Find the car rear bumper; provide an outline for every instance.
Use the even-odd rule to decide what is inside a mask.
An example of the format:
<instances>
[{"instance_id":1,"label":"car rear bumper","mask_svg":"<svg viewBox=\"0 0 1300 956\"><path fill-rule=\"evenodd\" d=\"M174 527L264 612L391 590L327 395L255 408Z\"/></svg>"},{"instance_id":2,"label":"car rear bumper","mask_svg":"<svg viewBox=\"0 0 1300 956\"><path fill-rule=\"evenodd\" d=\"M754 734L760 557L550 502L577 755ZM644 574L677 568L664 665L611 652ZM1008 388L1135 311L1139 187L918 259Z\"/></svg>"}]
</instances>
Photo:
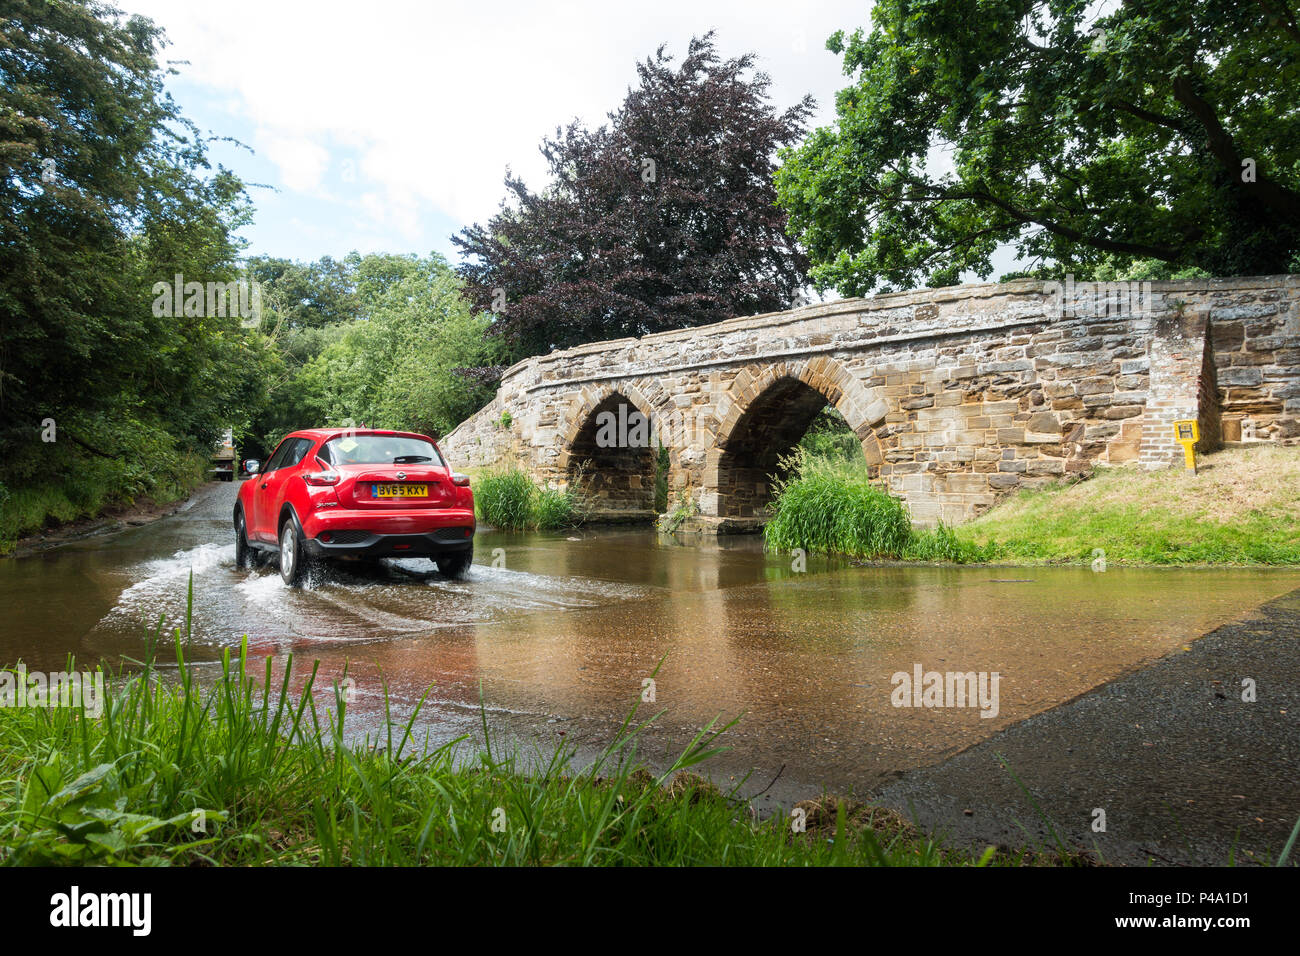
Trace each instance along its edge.
<instances>
[{"instance_id":1,"label":"car rear bumper","mask_svg":"<svg viewBox=\"0 0 1300 956\"><path fill-rule=\"evenodd\" d=\"M385 514L370 510L341 510L315 512L303 527L307 548L312 556L415 557L434 557L472 549L475 521L473 512L465 509L444 509Z\"/></svg>"},{"instance_id":2,"label":"car rear bumper","mask_svg":"<svg viewBox=\"0 0 1300 956\"><path fill-rule=\"evenodd\" d=\"M369 533L359 540L352 540L351 535L343 534L344 540L322 540L319 536L306 542L308 552L314 557L438 557L473 550L472 530L469 537L458 537L452 541L442 538L438 532L421 535L385 535Z\"/></svg>"}]
</instances>

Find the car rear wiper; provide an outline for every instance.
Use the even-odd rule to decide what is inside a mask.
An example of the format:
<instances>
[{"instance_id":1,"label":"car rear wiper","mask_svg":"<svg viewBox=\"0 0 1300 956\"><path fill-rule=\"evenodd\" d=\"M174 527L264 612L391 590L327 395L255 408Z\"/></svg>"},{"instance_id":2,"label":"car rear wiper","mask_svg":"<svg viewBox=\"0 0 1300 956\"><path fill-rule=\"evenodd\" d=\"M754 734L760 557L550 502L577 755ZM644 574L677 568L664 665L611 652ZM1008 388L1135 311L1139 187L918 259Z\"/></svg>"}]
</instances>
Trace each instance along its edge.
<instances>
[{"instance_id":1,"label":"car rear wiper","mask_svg":"<svg viewBox=\"0 0 1300 956\"><path fill-rule=\"evenodd\" d=\"M431 456L417 455L404 455L393 458L393 464L407 464L423 462L427 462L432 460Z\"/></svg>"}]
</instances>

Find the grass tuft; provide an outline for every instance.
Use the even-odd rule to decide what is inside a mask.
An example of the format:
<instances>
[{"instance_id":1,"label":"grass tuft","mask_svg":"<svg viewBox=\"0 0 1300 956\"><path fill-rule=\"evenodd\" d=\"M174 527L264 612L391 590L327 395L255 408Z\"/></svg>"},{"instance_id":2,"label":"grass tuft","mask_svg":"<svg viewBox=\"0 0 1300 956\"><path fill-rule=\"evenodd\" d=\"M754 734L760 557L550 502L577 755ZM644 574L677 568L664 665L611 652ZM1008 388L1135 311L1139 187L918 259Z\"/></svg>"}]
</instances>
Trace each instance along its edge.
<instances>
[{"instance_id":1,"label":"grass tuft","mask_svg":"<svg viewBox=\"0 0 1300 956\"><path fill-rule=\"evenodd\" d=\"M787 478L775 480L773 514L763 530L768 548L785 551L801 548L808 552L835 553L866 559L896 559L967 562L988 559L993 549L977 547L946 526L916 532L906 507L871 480L865 461L821 457L797 447L793 455L781 462Z\"/></svg>"},{"instance_id":2,"label":"grass tuft","mask_svg":"<svg viewBox=\"0 0 1300 956\"><path fill-rule=\"evenodd\" d=\"M511 468L501 470L481 472L474 480L475 505L480 519L500 531L551 530L567 528L581 524L585 517L585 502L579 489L580 481L575 481L571 487L563 490L537 483L522 469Z\"/></svg>"}]
</instances>

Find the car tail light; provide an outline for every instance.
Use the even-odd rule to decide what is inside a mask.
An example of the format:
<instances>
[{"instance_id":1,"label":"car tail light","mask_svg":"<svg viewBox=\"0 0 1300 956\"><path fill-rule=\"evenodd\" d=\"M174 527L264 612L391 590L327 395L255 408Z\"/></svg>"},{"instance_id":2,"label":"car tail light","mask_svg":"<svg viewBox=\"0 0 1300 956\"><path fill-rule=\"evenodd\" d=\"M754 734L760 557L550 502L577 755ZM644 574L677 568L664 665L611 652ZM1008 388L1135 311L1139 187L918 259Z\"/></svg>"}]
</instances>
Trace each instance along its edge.
<instances>
[{"instance_id":1,"label":"car tail light","mask_svg":"<svg viewBox=\"0 0 1300 956\"><path fill-rule=\"evenodd\" d=\"M452 473L451 477L454 485L462 487L470 487L470 476L460 473Z\"/></svg>"},{"instance_id":2,"label":"car tail light","mask_svg":"<svg viewBox=\"0 0 1300 956\"><path fill-rule=\"evenodd\" d=\"M308 485L317 486L329 486L336 485L340 479L340 474L324 463L318 457L314 460L322 470L315 472L304 472L301 477Z\"/></svg>"}]
</instances>

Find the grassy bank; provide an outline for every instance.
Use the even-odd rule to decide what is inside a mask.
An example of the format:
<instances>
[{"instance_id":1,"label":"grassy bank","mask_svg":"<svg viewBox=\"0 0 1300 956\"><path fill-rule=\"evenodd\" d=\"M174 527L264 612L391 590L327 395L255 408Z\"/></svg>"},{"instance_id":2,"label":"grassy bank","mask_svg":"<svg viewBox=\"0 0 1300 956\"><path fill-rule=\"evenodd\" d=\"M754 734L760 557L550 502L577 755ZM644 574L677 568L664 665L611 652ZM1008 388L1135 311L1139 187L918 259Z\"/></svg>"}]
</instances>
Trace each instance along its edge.
<instances>
[{"instance_id":1,"label":"grassy bank","mask_svg":"<svg viewBox=\"0 0 1300 956\"><path fill-rule=\"evenodd\" d=\"M1133 467L1099 467L1089 479L1019 492L974 521L955 528L913 530L905 507L868 478L865 464L838 455L826 457L800 450L789 463L789 477L777 483L773 518L764 529L768 547L785 552L794 548L866 558L953 562L1062 563L1090 562L1103 555L1107 563L1142 565L1300 566L1300 448L1266 447L1227 450L1202 458L1199 475L1193 477L1178 469L1148 471Z\"/></svg>"},{"instance_id":2,"label":"grassy bank","mask_svg":"<svg viewBox=\"0 0 1300 956\"><path fill-rule=\"evenodd\" d=\"M375 740L343 745L347 703L336 685L330 708L318 710L311 694L315 673L300 698L289 695L289 673L275 684L269 668L256 680L245 649L222 660L221 675L204 691L178 650L179 675L160 680L149 653L135 675L117 675L98 719L69 708L0 708L0 864L211 864L410 865L414 864L749 865L964 865L1072 862L1071 854L969 852L946 849L891 812L831 799L804 804L807 831L796 833L785 816L757 821L744 801L687 772L717 752L719 733L707 727L668 769L654 773L635 759L636 708L595 763L579 770L568 747L527 761L494 745L484 722L485 747L467 754L464 741L427 749L416 730L419 708Z\"/></svg>"},{"instance_id":3,"label":"grassy bank","mask_svg":"<svg viewBox=\"0 0 1300 956\"><path fill-rule=\"evenodd\" d=\"M1199 474L1194 477L1178 469L1147 471L1135 468L1098 468L1089 480L1020 493L958 530L961 538L979 547L992 548L1000 560L1039 562L1090 562L1101 550L1107 562L1158 565L1300 565L1300 448L1260 447L1224 450L1202 458Z\"/></svg>"},{"instance_id":4,"label":"grassy bank","mask_svg":"<svg viewBox=\"0 0 1300 956\"><path fill-rule=\"evenodd\" d=\"M580 493L572 487L562 490L536 482L524 471L518 468L480 471L473 478L476 511L479 518L496 529L506 531L564 529L581 523L585 515L584 502Z\"/></svg>"},{"instance_id":5,"label":"grassy bank","mask_svg":"<svg viewBox=\"0 0 1300 956\"><path fill-rule=\"evenodd\" d=\"M58 457L52 454L50 466L41 472L0 483L0 556L12 551L20 538L102 514L124 510L145 502L155 505L165 505L186 498L203 482L208 463L202 456L169 450L136 464L124 459L105 459L85 453L63 451Z\"/></svg>"}]
</instances>

